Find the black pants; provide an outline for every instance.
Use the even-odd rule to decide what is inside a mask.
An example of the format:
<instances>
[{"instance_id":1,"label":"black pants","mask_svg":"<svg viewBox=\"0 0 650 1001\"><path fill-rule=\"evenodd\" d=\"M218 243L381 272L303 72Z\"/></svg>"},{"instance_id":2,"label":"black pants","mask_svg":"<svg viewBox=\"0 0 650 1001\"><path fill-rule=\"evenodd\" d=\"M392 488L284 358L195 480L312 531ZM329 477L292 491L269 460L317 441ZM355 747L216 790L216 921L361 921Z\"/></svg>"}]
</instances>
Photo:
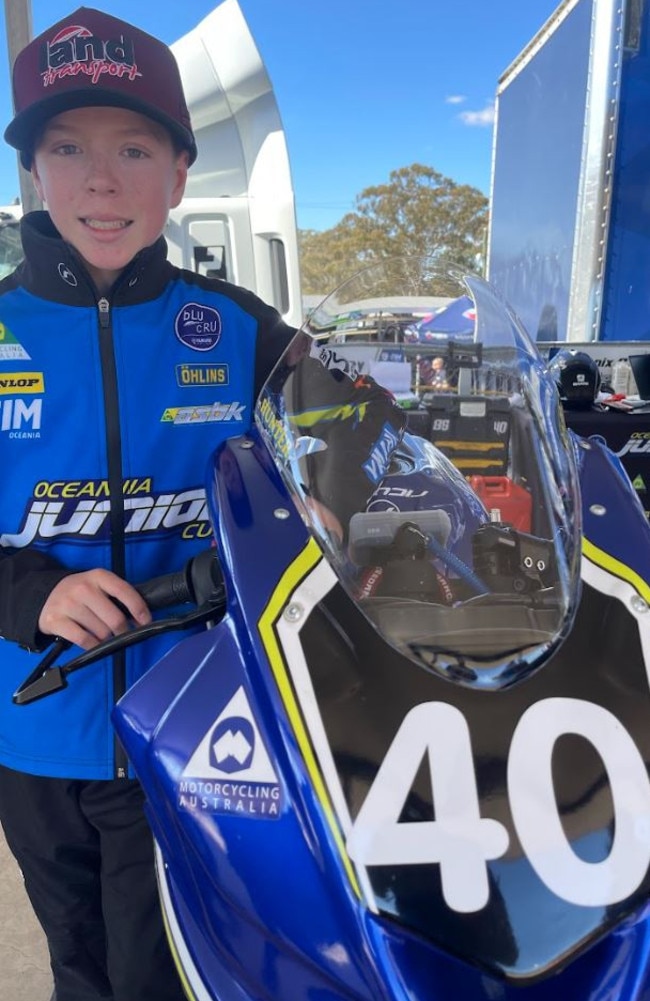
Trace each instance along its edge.
<instances>
[{"instance_id":1,"label":"black pants","mask_svg":"<svg viewBox=\"0 0 650 1001\"><path fill-rule=\"evenodd\" d=\"M0 817L6 840L22 871L28 896L48 942L57 1001L180 1001L185 999L165 937L155 878L153 840L142 809L143 793L137 781L92 781L43 778L0 768Z\"/></svg>"}]
</instances>

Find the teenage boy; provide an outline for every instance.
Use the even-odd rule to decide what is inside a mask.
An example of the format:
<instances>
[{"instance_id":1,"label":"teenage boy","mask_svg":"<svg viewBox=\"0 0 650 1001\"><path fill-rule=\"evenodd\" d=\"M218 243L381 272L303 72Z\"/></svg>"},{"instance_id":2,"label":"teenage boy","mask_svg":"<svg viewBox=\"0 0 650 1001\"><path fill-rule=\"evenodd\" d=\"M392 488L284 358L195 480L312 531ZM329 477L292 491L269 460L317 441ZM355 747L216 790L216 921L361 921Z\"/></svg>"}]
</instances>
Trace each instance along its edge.
<instances>
[{"instance_id":1,"label":"teenage boy","mask_svg":"<svg viewBox=\"0 0 650 1001\"><path fill-rule=\"evenodd\" d=\"M175 640L155 640L71 676L67 690L27 706L12 705L12 695L56 636L86 649L151 617L133 584L180 567L210 540L203 481L207 458L220 441L249 429L256 393L293 334L274 310L239 288L171 266L162 235L169 209L179 204L197 150L177 66L169 47L133 26L97 10L82 7L32 40L17 58L13 73L15 115L4 136L19 152L48 211L27 214L21 221L25 260L0 286L0 631L0 646L0 820L49 946L57 1001L180 1001L184 996L167 948L157 898L151 837L142 810L142 794L110 726L110 711L116 700ZM207 364L222 374L216 386L197 378Z\"/></svg>"}]
</instances>

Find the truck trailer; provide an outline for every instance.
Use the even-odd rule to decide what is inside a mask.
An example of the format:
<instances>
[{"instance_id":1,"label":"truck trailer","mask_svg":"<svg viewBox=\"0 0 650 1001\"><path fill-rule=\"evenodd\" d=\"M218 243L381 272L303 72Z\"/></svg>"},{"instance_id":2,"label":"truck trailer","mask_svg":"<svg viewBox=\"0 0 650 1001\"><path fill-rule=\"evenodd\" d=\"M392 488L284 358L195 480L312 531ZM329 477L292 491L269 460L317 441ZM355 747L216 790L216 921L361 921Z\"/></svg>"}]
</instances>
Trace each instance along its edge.
<instances>
[{"instance_id":1,"label":"truck trailer","mask_svg":"<svg viewBox=\"0 0 650 1001\"><path fill-rule=\"evenodd\" d=\"M650 2L646 0L564 0L499 79L496 96L487 259L488 277L515 309L531 335L539 342L574 342L590 345L591 353L605 360L627 355L620 342L650 341Z\"/></svg>"}]
</instances>

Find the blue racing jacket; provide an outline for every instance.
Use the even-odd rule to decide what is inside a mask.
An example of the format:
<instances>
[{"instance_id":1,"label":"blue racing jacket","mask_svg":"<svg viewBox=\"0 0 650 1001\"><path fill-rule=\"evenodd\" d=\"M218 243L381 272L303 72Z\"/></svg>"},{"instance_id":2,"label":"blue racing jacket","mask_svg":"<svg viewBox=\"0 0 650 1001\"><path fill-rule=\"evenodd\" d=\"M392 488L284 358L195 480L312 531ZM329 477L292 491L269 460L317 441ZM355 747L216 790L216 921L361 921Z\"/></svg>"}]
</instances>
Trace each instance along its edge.
<instances>
[{"instance_id":1,"label":"blue racing jacket","mask_svg":"<svg viewBox=\"0 0 650 1001\"><path fill-rule=\"evenodd\" d=\"M128 775L127 761L110 725L110 710L126 689L180 637L176 634L160 637L70 675L67 689L30 705L14 706L11 695L36 665L52 638L38 633L38 617L50 591L67 573L100 567L110 569L133 584L182 567L189 557L212 543L203 482L208 458L218 443L249 430L256 393L295 332L251 292L171 266L164 238L135 257L107 297L99 296L78 254L60 239L46 213L32 213L21 221L25 261L0 286L0 637L0 764L28 773L56 777L106 779Z\"/></svg>"}]
</instances>

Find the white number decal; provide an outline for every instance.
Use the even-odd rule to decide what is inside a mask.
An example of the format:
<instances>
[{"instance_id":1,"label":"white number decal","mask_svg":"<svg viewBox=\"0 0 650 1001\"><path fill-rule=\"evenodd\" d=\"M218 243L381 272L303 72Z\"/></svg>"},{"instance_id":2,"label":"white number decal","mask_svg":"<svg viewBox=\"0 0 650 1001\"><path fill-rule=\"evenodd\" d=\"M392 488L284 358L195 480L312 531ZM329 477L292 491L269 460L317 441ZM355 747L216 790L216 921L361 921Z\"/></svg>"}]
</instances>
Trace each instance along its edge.
<instances>
[{"instance_id":1,"label":"white number decal","mask_svg":"<svg viewBox=\"0 0 650 1001\"><path fill-rule=\"evenodd\" d=\"M605 708L580 699L550 698L534 704L523 714L514 733L508 757L508 793L515 829L531 865L548 888L560 898L581 906L605 906L629 897L642 882L650 862L650 784L644 763L634 742L617 718ZM462 712L446 703L432 702L414 707L403 720L351 829L347 844L349 856L360 865L439 864L443 897L452 910L465 913L481 910L489 900L487 861L503 856L509 844L507 829L497 820L481 818L469 730ZM602 760L607 773L614 806L612 851L600 862L586 862L574 852L562 826L552 779L552 754L556 741L565 734L576 734L589 741ZM435 821L398 822L425 755L429 762Z\"/></svg>"},{"instance_id":2,"label":"white number decal","mask_svg":"<svg viewBox=\"0 0 650 1001\"><path fill-rule=\"evenodd\" d=\"M489 896L486 861L501 856L508 847L508 833L500 822L480 817L476 782L468 726L460 710L444 703L425 703L414 708L406 716L385 758L357 817L347 844L349 856L364 865L394 865L439 862L441 869L441 883L445 900L452 909L461 912L473 912L485 906ZM428 822L398 823L399 817L423 758L428 753L436 820Z\"/></svg>"},{"instance_id":3,"label":"white number decal","mask_svg":"<svg viewBox=\"0 0 650 1001\"><path fill-rule=\"evenodd\" d=\"M604 906L624 899L634 892L645 876L650 860L647 825L650 814L650 787L645 766L632 739L615 716L603 707L583 700L564 698L549 698L532 706L524 713L513 735L508 762L508 788L513 820L529 861L544 883L561 898L582 906ZM552 778L551 759L555 741L564 734L577 734L588 740L600 756L607 772L614 808L614 837L610 854L600 862L586 862L576 855L567 839L559 816Z\"/></svg>"}]
</instances>

